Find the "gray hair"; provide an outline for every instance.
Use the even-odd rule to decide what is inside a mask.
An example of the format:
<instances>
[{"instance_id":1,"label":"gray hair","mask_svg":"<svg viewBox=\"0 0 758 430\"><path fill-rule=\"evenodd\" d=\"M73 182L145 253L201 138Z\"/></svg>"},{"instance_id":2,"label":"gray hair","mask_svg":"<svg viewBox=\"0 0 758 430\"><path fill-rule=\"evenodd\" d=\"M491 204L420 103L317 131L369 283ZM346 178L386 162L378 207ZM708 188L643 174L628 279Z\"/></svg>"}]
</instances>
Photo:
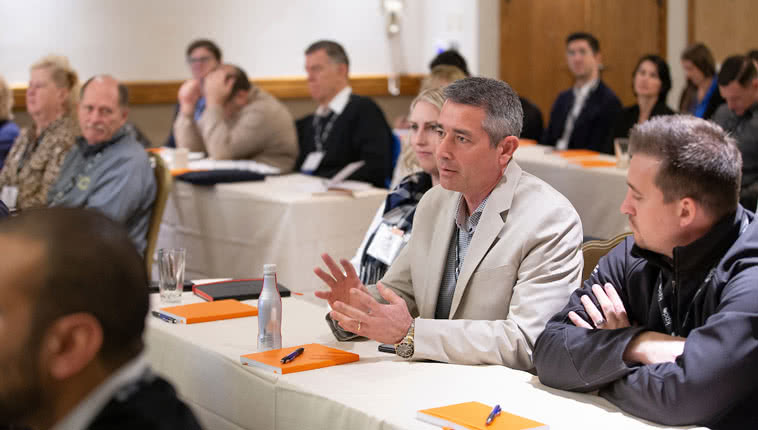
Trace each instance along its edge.
<instances>
[{"instance_id":1,"label":"gray hair","mask_svg":"<svg viewBox=\"0 0 758 430\"><path fill-rule=\"evenodd\" d=\"M338 42L329 40L320 40L313 43L306 49L305 54L309 55L323 49L332 62L338 64L344 64L349 67L349 60L345 50Z\"/></svg>"},{"instance_id":2,"label":"gray hair","mask_svg":"<svg viewBox=\"0 0 758 430\"><path fill-rule=\"evenodd\" d=\"M444 95L450 102L482 108L485 112L485 118L482 123L482 127L488 135L492 146L496 146L498 142L508 136L515 136L519 138L523 123L523 109L517 93L506 83L499 80L480 77L470 77L454 82L445 88Z\"/></svg>"}]
</instances>

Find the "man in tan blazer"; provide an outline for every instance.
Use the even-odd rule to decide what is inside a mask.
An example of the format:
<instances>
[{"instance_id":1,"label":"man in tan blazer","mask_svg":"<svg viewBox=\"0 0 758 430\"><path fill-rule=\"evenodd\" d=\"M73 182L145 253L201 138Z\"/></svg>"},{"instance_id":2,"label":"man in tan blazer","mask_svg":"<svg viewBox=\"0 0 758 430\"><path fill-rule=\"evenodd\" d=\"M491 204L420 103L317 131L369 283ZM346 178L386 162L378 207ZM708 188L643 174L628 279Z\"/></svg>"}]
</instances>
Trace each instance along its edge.
<instances>
[{"instance_id":1,"label":"man in tan blazer","mask_svg":"<svg viewBox=\"0 0 758 430\"><path fill-rule=\"evenodd\" d=\"M541 180L523 171L511 157L517 148L523 115L518 96L505 82L484 78L468 78L452 84L444 91L447 98L439 117L438 133L441 139L436 153L441 185L427 192L417 207L412 237L376 288L362 286L349 262L341 259L341 269L327 254L322 255L331 273L316 268L315 273L329 286L329 291L318 291L315 296L328 300L332 308L329 317L338 336L349 332L394 345L400 357L466 364L501 364L520 369L532 369L532 349L547 320L564 305L571 292L579 286L583 260L581 252L582 230L578 215L567 199Z\"/></svg>"},{"instance_id":2,"label":"man in tan blazer","mask_svg":"<svg viewBox=\"0 0 758 430\"><path fill-rule=\"evenodd\" d=\"M284 172L291 172L298 154L297 136L292 116L283 104L265 91L252 85L244 71L234 65L224 64L206 76L202 88L198 80L189 80L182 85L179 92L180 109L173 126L173 130L177 147L207 153L210 158L219 160L244 159L260 162L280 169ZM197 121L194 117L197 104L202 94L205 98L207 106Z\"/></svg>"}]
</instances>

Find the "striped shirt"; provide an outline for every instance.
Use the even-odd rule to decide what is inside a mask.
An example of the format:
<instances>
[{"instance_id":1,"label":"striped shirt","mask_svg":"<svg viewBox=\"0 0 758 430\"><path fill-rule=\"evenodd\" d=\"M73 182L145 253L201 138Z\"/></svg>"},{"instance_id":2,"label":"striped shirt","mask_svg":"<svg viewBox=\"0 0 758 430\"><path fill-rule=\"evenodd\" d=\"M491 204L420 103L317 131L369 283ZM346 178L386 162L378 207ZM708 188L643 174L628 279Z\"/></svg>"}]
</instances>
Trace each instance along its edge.
<instances>
[{"instance_id":1,"label":"striped shirt","mask_svg":"<svg viewBox=\"0 0 758 430\"><path fill-rule=\"evenodd\" d=\"M447 255L446 263L437 301L435 313L435 319L448 319L450 316L451 305L459 274L470 244L487 202L489 196L483 200L471 215L467 217L465 203L462 193L457 202L454 235L456 240L451 240Z\"/></svg>"}]
</instances>

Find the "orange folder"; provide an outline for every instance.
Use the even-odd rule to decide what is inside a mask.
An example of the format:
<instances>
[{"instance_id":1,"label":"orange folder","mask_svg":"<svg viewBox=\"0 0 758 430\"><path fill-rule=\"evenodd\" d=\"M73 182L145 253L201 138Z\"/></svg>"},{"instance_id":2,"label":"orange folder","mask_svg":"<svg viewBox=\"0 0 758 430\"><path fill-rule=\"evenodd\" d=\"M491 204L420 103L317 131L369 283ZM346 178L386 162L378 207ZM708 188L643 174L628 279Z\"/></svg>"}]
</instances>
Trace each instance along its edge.
<instances>
[{"instance_id":1,"label":"orange folder","mask_svg":"<svg viewBox=\"0 0 758 430\"><path fill-rule=\"evenodd\" d=\"M176 323L184 323L188 324L228 319L252 316L257 316L258 312L257 307L245 304L233 299L217 301L198 303L162 308L158 311L161 315L174 319Z\"/></svg>"},{"instance_id":2,"label":"orange folder","mask_svg":"<svg viewBox=\"0 0 758 430\"><path fill-rule=\"evenodd\" d=\"M244 355L239 358L243 365L253 366L279 374L286 374L322 368L358 361L360 356L357 354L313 343L315 344L310 344L278 349ZM285 364L279 362L282 358L294 351L300 347L304 348L303 353L293 360Z\"/></svg>"},{"instance_id":3,"label":"orange folder","mask_svg":"<svg viewBox=\"0 0 758 430\"><path fill-rule=\"evenodd\" d=\"M468 402L441 407L421 410L417 412L417 419L431 424L458 430L541 430L549 430L549 426L545 424L502 411L487 427L486 420L493 408L479 402Z\"/></svg>"},{"instance_id":4,"label":"orange folder","mask_svg":"<svg viewBox=\"0 0 758 430\"><path fill-rule=\"evenodd\" d=\"M529 146L536 145L539 143L535 140L531 139L525 139L521 138L523 139L519 139L519 146Z\"/></svg>"},{"instance_id":5,"label":"orange folder","mask_svg":"<svg viewBox=\"0 0 758 430\"><path fill-rule=\"evenodd\" d=\"M584 149L568 149L556 152L561 156L566 158L583 157L593 157L601 154L595 151Z\"/></svg>"},{"instance_id":6,"label":"orange folder","mask_svg":"<svg viewBox=\"0 0 758 430\"><path fill-rule=\"evenodd\" d=\"M614 161L597 159L584 159L582 160L572 160L572 162L580 165L583 167L614 167L618 164Z\"/></svg>"}]
</instances>

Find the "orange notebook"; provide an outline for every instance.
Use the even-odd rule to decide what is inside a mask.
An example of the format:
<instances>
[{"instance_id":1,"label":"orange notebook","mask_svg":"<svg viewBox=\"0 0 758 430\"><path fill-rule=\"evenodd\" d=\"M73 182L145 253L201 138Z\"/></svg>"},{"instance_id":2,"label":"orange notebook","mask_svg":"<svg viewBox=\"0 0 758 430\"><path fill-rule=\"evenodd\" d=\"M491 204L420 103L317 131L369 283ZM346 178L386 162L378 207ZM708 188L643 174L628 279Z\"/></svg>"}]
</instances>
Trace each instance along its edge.
<instances>
[{"instance_id":1,"label":"orange notebook","mask_svg":"<svg viewBox=\"0 0 758 430\"><path fill-rule=\"evenodd\" d=\"M284 348L249 354L241 356L240 360L243 365L253 366L279 374L286 374L310 370L353 362L358 361L360 355L353 353L329 347L319 344L308 344ZM279 361L285 356L296 350L300 347L304 348L304 352L300 356L285 364L283 364Z\"/></svg>"},{"instance_id":2,"label":"orange notebook","mask_svg":"<svg viewBox=\"0 0 758 430\"><path fill-rule=\"evenodd\" d=\"M569 149L556 152L561 156L566 158L583 157L590 157L600 155L600 153L595 151L584 149Z\"/></svg>"},{"instance_id":3,"label":"orange notebook","mask_svg":"<svg viewBox=\"0 0 758 430\"><path fill-rule=\"evenodd\" d=\"M459 430L549 430L548 425L502 411L488 426L484 423L493 408L479 402L467 402L443 407L421 410L417 412L417 419L431 424Z\"/></svg>"},{"instance_id":4,"label":"orange notebook","mask_svg":"<svg viewBox=\"0 0 758 430\"><path fill-rule=\"evenodd\" d=\"M190 324L204 322L236 318L252 316L257 316L258 312L257 307L245 304L233 299L199 303L161 308L156 316L169 322Z\"/></svg>"},{"instance_id":5,"label":"orange notebook","mask_svg":"<svg viewBox=\"0 0 758 430\"><path fill-rule=\"evenodd\" d=\"M584 159L582 160L572 160L572 162L579 164L583 167L614 167L618 164L614 161L597 159Z\"/></svg>"}]
</instances>

